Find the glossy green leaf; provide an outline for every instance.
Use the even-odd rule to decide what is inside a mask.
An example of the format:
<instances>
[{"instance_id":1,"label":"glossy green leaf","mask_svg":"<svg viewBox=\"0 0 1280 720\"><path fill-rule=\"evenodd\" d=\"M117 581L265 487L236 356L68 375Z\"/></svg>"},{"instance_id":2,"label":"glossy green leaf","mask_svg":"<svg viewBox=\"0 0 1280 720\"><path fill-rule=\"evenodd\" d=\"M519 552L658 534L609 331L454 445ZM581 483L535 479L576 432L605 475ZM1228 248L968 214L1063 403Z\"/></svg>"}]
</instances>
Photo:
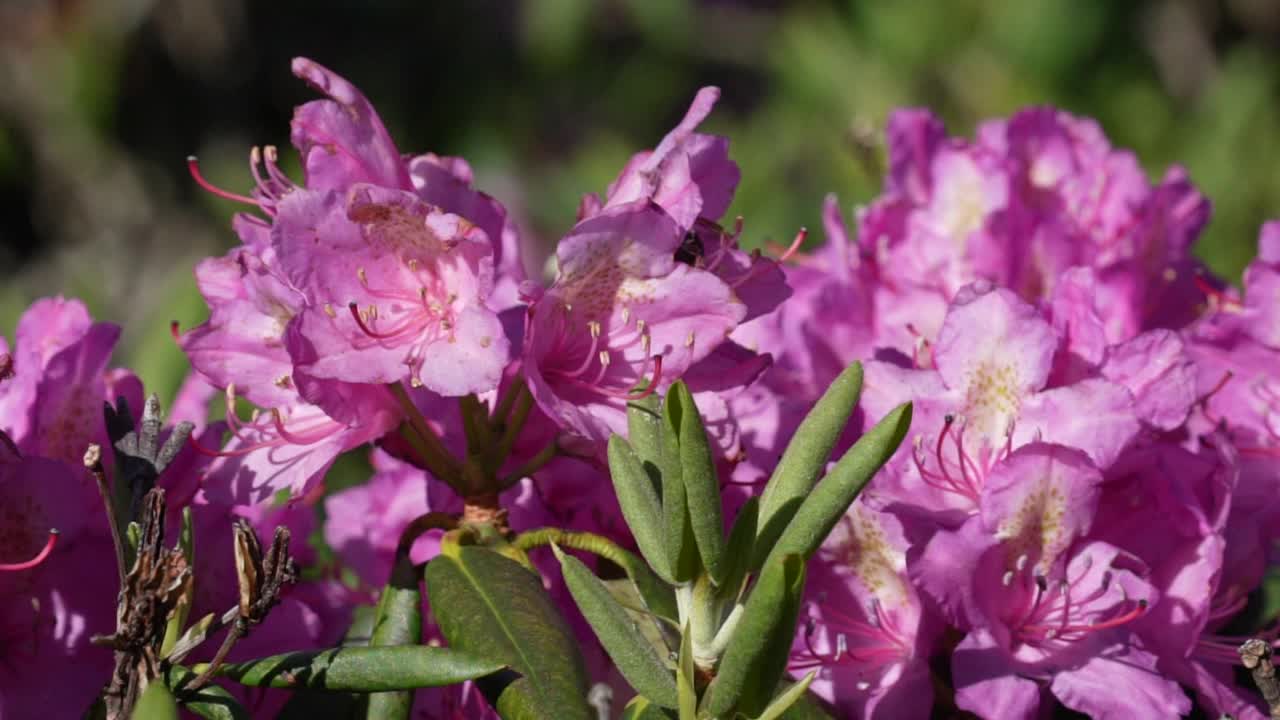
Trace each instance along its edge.
<instances>
[{"instance_id":1,"label":"glossy green leaf","mask_svg":"<svg viewBox=\"0 0 1280 720\"><path fill-rule=\"evenodd\" d=\"M854 362L839 375L806 416L792 437L761 496L757 535L756 552L753 557L752 570L761 567L770 548L786 527L823 472L838 439L844 430L860 396L863 374L861 364Z\"/></svg>"},{"instance_id":2,"label":"glossy green leaf","mask_svg":"<svg viewBox=\"0 0 1280 720\"><path fill-rule=\"evenodd\" d=\"M577 639L543 587L541 578L518 563L482 547L453 546L427 564L426 579L431 608L439 627L452 647L508 665L515 673L503 674L478 684L505 720L557 717L567 720L593 720L594 714L586 701L588 682Z\"/></svg>"},{"instance_id":3,"label":"glossy green leaf","mask_svg":"<svg viewBox=\"0 0 1280 720\"><path fill-rule=\"evenodd\" d=\"M664 412L666 420L671 425L678 440L681 475L691 527L701 562L715 584L719 585L724 579L722 560L724 549L722 506L715 462L703 422L688 388L682 381L677 381L668 392Z\"/></svg>"},{"instance_id":4,"label":"glossy green leaf","mask_svg":"<svg viewBox=\"0 0 1280 720\"><path fill-rule=\"evenodd\" d=\"M181 696L183 709L207 720L249 720L250 716L248 712L227 690L216 684L209 684L192 693L182 689L196 678L196 673L184 666L174 665L169 668L165 677L166 683L176 695Z\"/></svg>"},{"instance_id":5,"label":"glossy green leaf","mask_svg":"<svg viewBox=\"0 0 1280 720\"><path fill-rule=\"evenodd\" d=\"M677 686L678 712L678 720L697 720L698 701L696 687L695 663L693 655L692 634L687 622L682 631L682 640L678 657L678 665L676 682Z\"/></svg>"},{"instance_id":6,"label":"glossy green leaf","mask_svg":"<svg viewBox=\"0 0 1280 720\"><path fill-rule=\"evenodd\" d=\"M802 699L816 675L816 670L810 672L800 681L792 685L774 698L760 715L753 720L784 720L788 711Z\"/></svg>"},{"instance_id":7,"label":"glossy green leaf","mask_svg":"<svg viewBox=\"0 0 1280 720\"><path fill-rule=\"evenodd\" d=\"M178 710L176 702L169 690L163 682L151 682L142 694L132 711L131 720L178 720Z\"/></svg>"},{"instance_id":8,"label":"glossy green leaf","mask_svg":"<svg viewBox=\"0 0 1280 720\"><path fill-rule=\"evenodd\" d=\"M583 615L623 676L636 691L660 705L674 708L677 700L676 684L671 671L642 633L639 627L610 593L607 587L581 561L560 551L558 547L553 546L560 562L565 583Z\"/></svg>"},{"instance_id":9,"label":"glossy green leaf","mask_svg":"<svg viewBox=\"0 0 1280 720\"><path fill-rule=\"evenodd\" d=\"M664 540L665 532L661 501L649 476L631 445L619 435L613 435L608 442L608 457L610 474L621 510L641 553L655 573L666 581L671 582L670 565Z\"/></svg>"},{"instance_id":10,"label":"glossy green leaf","mask_svg":"<svg viewBox=\"0 0 1280 720\"><path fill-rule=\"evenodd\" d=\"M409 646L420 643L422 635L422 600L418 577L408 556L398 554L391 578L380 595L370 639L370 647ZM372 720L407 720L412 712L413 690L371 694L367 701L366 717Z\"/></svg>"},{"instance_id":11,"label":"glossy green leaf","mask_svg":"<svg viewBox=\"0 0 1280 720\"><path fill-rule=\"evenodd\" d=\"M451 685L492 675L504 669L505 663L458 649L414 645L381 647L351 647L295 652L220 666L216 674L252 687L307 688L361 692L382 692Z\"/></svg>"},{"instance_id":12,"label":"glossy green leaf","mask_svg":"<svg viewBox=\"0 0 1280 720\"><path fill-rule=\"evenodd\" d=\"M807 497L781 535L769 550L769 560L792 554L808 558L818 548L872 477L890 458L899 447L911 424L912 407L909 402L894 409L855 443Z\"/></svg>"},{"instance_id":13,"label":"glossy green leaf","mask_svg":"<svg viewBox=\"0 0 1280 720\"><path fill-rule=\"evenodd\" d=\"M785 668L787 653L784 649L780 658L767 657L770 652L777 653L776 636L787 634L787 649L794 633L795 615L803 585L805 564L802 558L792 555L767 562L748 598L743 613L726 647L714 678L706 690L700 712L713 717L727 716L739 703L751 684L767 680L767 670L782 662L777 671L779 677ZM775 676L766 686L765 694L771 694L780 678Z\"/></svg>"}]
</instances>

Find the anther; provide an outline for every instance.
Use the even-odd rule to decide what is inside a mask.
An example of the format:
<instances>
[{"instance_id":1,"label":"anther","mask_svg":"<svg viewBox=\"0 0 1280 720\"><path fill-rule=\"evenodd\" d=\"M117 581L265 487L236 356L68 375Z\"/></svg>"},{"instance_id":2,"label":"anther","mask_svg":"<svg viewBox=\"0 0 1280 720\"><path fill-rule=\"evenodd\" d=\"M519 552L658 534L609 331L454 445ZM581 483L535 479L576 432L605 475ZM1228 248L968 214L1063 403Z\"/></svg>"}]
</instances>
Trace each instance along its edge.
<instances>
[{"instance_id":1,"label":"anther","mask_svg":"<svg viewBox=\"0 0 1280 720\"><path fill-rule=\"evenodd\" d=\"M1014 578L1014 574L1013 571L1006 571L1003 575L1001 581L1003 586L1007 587L1011 586Z\"/></svg>"}]
</instances>

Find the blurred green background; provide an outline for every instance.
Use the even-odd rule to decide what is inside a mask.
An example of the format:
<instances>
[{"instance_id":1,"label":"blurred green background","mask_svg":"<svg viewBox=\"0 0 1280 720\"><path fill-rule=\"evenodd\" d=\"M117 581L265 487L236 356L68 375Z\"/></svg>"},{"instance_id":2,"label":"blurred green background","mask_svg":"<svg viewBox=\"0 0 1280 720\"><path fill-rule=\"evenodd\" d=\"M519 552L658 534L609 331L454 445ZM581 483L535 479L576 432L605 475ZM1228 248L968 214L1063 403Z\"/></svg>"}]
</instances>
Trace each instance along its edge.
<instances>
[{"instance_id":1,"label":"blurred green background","mask_svg":"<svg viewBox=\"0 0 1280 720\"><path fill-rule=\"evenodd\" d=\"M567 0L442 2L183 0L2 0L0 4L0 330L10 336L18 313L32 298L55 293L82 296L98 317L126 325L123 356L162 396L173 392L186 367L168 336L170 319L189 327L205 317L190 271L195 261L235 243L227 222L235 207L199 191L187 176L183 158L197 152L208 177L233 190L248 189L247 149L254 144L287 145L290 110L312 94L289 74L289 58L305 54L349 77L373 100L403 150L463 155L476 167L479 185L509 205L544 250L572 224L579 194L603 189L632 151L653 145L680 115L700 84L718 84L725 92L709 128L730 135L745 177L732 213L745 215L751 242L789 238L801 224L816 228L822 196L837 191L846 208L877 193L883 121L895 105L926 105L943 115L953 133L969 134L979 120L1038 102L1098 117L1116 146L1132 147L1153 176L1180 162L1214 202L1214 219L1198 250L1215 270L1235 280L1252 253L1259 222L1280 214L1280 0L982 0L842 2L745 0Z\"/></svg>"}]
</instances>

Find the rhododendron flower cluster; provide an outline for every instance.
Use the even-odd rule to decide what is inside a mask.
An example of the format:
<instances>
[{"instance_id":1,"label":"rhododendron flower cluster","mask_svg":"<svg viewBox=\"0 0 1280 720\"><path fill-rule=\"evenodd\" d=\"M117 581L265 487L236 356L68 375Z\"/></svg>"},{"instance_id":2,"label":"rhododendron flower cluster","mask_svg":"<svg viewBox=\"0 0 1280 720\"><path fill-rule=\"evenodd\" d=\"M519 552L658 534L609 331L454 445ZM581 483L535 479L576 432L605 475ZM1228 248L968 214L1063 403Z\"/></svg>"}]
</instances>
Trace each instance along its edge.
<instances>
[{"instance_id":1,"label":"rhododendron flower cluster","mask_svg":"<svg viewBox=\"0 0 1280 720\"><path fill-rule=\"evenodd\" d=\"M846 218L834 194L820 204L825 240L808 246L802 229L782 254L752 252L749 218L725 218L742 174L726 137L700 132L720 93L703 87L672 132L631 158L608 187L563 210L551 277L528 277L533 242L460 157L403 153L358 88L315 62L298 58L291 69L321 96L296 109L289 134L302 174L290 178L274 145L250 150L245 193L209 184L192 157L189 172L204 189L246 206L231 222L240 244L194 268L209 317L174 336L193 369L160 429L158 407L129 370L107 368L119 331L61 296L32 304L0 353L0 717L79 716L100 697L109 718L153 684L198 712L192 693L209 682L256 717L279 713L295 685L363 693L371 717L503 717L515 714L505 689L568 687L611 717L677 693L620 652L561 552L594 552L600 576L634 580L617 633L644 614L702 619L710 592L725 609L709 636L692 631L697 695L712 707L736 647L731 636L769 585L772 566L743 556L712 564L706 532L767 538L772 488L755 498L792 445L822 467L886 418L909 417L902 443L802 565L791 639L774 649L814 713L850 718L1045 717L1059 705L1092 717L1267 716L1261 694L1234 672L1249 633L1280 647L1276 618L1249 627L1280 529L1280 221L1265 225L1241 290L1212 275L1190 254L1211 207L1181 167L1152 183L1132 152L1112 147L1097 122L1045 107L981 124L972 139L952 137L928 110L899 110L888 118L884 192ZM486 605L518 597L531 616L544 598L576 659L545 677L459 635L459 596L435 589L452 562L479 585L490 562L512 568ZM337 646L419 646L476 662L474 673L403 687L347 679L333 654L327 680L292 667L283 686L253 674L255 658ZM831 436L836 454L798 426L860 361L858 411ZM183 551L147 586L145 508L159 502ZM727 509L724 519L680 516L703 501L692 468L703 442ZM637 408L660 408L680 444L675 470L650 451L666 426L637 422ZM325 478L342 454L368 457L373 475L337 490ZM689 544L657 563L643 513ZM615 435L630 439L639 474L621 480ZM145 639L122 617L164 606ZM137 457L156 461L148 482L131 485ZM681 632L672 621L653 627L654 649ZM494 690L493 672L525 675ZM688 431L689 411L686 395L706 432ZM681 568L705 562L707 583Z\"/></svg>"}]
</instances>

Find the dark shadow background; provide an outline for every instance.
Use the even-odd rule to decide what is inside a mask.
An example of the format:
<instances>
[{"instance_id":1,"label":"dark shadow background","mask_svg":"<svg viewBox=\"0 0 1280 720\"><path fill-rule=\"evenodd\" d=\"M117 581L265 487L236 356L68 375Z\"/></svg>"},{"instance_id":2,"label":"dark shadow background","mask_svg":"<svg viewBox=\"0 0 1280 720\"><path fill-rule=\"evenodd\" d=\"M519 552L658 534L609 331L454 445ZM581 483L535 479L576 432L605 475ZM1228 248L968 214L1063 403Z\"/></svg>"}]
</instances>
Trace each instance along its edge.
<instances>
[{"instance_id":1,"label":"dark shadow background","mask_svg":"<svg viewBox=\"0 0 1280 720\"><path fill-rule=\"evenodd\" d=\"M235 206L203 194L187 177L184 157L195 152L212 181L235 190L248 189L247 149L254 144L287 145L290 110L313 95L289 74L289 58L305 54L353 80L373 100L402 150L464 155L474 164L479 184L519 215L534 243L545 250L571 225L580 193L603 189L632 151L653 145L681 114L699 85L715 83L725 91L709 127L730 135L745 177L732 213L745 215L750 242L789 238L801 224L816 228L821 197L835 190L847 208L878 192L881 127L890 108L910 104L934 107L957 133L970 133L978 121L1034 103L1052 103L1099 118L1116 145L1134 148L1153 176L1179 161L1215 202L1214 219L1198 250L1214 269L1234 280L1252 254L1259 222L1280 214L1280 0L991 0L833 2L750 0L313 1L183 0L1 0L0 5L0 327L8 331L31 298L58 293L83 297L98 316L127 326L124 358L163 393L175 387L186 366L168 338L168 322L199 323L204 312L190 275L193 263L234 243L227 221ZM297 172L296 159L284 149L285 169Z\"/></svg>"}]
</instances>

